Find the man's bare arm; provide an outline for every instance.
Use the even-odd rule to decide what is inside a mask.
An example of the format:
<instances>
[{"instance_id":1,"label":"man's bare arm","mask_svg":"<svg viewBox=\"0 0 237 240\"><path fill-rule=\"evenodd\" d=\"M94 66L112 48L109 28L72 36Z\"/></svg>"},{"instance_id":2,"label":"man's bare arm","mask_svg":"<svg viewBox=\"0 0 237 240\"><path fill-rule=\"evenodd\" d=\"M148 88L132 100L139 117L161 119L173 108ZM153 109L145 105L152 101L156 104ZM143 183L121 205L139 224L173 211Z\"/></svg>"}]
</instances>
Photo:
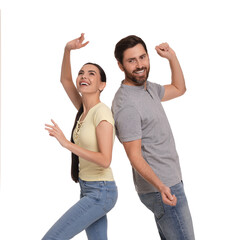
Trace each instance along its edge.
<instances>
[{"instance_id":1,"label":"man's bare arm","mask_svg":"<svg viewBox=\"0 0 237 240\"><path fill-rule=\"evenodd\" d=\"M165 91L164 96L161 101L166 101L178 97L182 95L186 92L186 89L185 82L182 70L180 64L174 51L169 46L167 43L163 43L158 46L156 46L156 50L159 55L164 58L168 59L170 65L172 77L171 78L171 84L165 85Z\"/></svg>"},{"instance_id":2,"label":"man's bare arm","mask_svg":"<svg viewBox=\"0 0 237 240\"><path fill-rule=\"evenodd\" d=\"M150 166L145 160L142 155L141 150L141 139L137 140L136 140L128 142L124 142L123 144L128 157L133 168L147 181L157 188L160 193L161 191L162 198L164 203L168 205L175 206L177 202L177 200L175 196L171 194L170 188L169 188L162 183L162 182L154 172Z\"/></svg>"}]
</instances>

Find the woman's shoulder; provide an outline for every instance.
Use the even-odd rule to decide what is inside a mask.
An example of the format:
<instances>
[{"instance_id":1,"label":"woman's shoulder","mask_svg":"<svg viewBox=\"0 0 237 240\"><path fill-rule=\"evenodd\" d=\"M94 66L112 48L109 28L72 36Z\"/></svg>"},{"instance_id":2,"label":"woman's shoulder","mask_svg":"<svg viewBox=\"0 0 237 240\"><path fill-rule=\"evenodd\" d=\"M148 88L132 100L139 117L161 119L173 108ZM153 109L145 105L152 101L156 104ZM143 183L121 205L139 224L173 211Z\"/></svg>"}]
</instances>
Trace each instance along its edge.
<instances>
[{"instance_id":1,"label":"woman's shoulder","mask_svg":"<svg viewBox=\"0 0 237 240\"><path fill-rule=\"evenodd\" d=\"M97 105L99 106L95 109L95 113L96 112L100 111L98 112L102 111L103 113L103 111L108 113L111 112L112 114L111 108L108 107L105 103L101 102Z\"/></svg>"},{"instance_id":2,"label":"woman's shoulder","mask_svg":"<svg viewBox=\"0 0 237 240\"><path fill-rule=\"evenodd\" d=\"M96 108L93 115L95 125L97 126L98 125L100 121L105 120L109 122L113 125L114 125L114 121L111 109L105 104L101 102Z\"/></svg>"}]
</instances>

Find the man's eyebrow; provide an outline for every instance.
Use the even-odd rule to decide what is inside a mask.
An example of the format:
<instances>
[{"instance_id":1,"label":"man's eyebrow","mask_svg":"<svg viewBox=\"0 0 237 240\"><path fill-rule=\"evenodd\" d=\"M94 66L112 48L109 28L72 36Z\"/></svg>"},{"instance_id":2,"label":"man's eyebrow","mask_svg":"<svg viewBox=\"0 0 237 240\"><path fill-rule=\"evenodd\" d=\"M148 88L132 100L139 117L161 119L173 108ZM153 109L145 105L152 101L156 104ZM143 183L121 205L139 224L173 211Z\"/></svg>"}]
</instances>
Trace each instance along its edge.
<instances>
[{"instance_id":1,"label":"man's eyebrow","mask_svg":"<svg viewBox=\"0 0 237 240\"><path fill-rule=\"evenodd\" d=\"M128 59L127 60L127 61L137 59L135 58L130 58Z\"/></svg>"}]
</instances>

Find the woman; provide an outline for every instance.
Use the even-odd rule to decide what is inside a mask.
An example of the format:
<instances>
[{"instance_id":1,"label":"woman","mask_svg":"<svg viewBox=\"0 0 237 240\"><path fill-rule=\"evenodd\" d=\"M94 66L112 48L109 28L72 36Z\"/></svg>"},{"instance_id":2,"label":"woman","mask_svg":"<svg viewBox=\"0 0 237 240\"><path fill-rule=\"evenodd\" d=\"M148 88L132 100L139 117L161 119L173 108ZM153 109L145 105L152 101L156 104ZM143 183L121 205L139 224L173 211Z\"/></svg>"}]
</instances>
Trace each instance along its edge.
<instances>
[{"instance_id":1,"label":"woman","mask_svg":"<svg viewBox=\"0 0 237 240\"><path fill-rule=\"evenodd\" d=\"M106 84L106 77L104 71L99 65L90 63L85 64L79 72L76 82L76 88L73 83L71 74L70 55L70 51L74 49L79 49L87 45L89 42L83 43L85 34L81 34L80 38L71 41L66 44L62 66L61 77L61 82L70 99L78 111L77 116L72 133L72 141L68 141L59 127L53 120L51 125L45 124L50 136L55 137L62 146L72 152L72 177L75 182L79 181L81 189L81 199L62 216L52 227L46 234L43 239L51 239L63 240L70 239L85 229L89 240L95 240L99 239L103 240L107 240L107 219L106 214L112 209L116 202L117 198L117 190L110 165L112 157L112 151L115 133L114 126L114 121L110 109L100 101L100 94L103 90ZM78 161L79 163L79 172L78 169Z\"/></svg>"}]
</instances>

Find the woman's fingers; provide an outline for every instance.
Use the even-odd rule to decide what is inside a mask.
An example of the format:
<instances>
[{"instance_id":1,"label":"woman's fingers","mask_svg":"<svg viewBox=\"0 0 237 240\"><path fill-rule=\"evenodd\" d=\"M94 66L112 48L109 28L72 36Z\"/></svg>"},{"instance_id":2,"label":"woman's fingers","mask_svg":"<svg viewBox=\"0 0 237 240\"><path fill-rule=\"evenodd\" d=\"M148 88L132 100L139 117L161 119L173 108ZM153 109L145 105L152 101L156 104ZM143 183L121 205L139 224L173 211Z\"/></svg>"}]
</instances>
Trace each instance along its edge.
<instances>
[{"instance_id":1,"label":"woman's fingers","mask_svg":"<svg viewBox=\"0 0 237 240\"><path fill-rule=\"evenodd\" d=\"M54 125L46 124L44 125L46 126L45 129L46 130L49 132L50 136L55 136L55 135L59 130L58 126L54 120L52 118L51 121Z\"/></svg>"},{"instance_id":2,"label":"woman's fingers","mask_svg":"<svg viewBox=\"0 0 237 240\"><path fill-rule=\"evenodd\" d=\"M45 124L46 127L53 128L54 126L47 124Z\"/></svg>"},{"instance_id":3,"label":"woman's fingers","mask_svg":"<svg viewBox=\"0 0 237 240\"><path fill-rule=\"evenodd\" d=\"M86 46L89 42L90 41L88 41L84 43L83 42L82 47Z\"/></svg>"},{"instance_id":4,"label":"woman's fingers","mask_svg":"<svg viewBox=\"0 0 237 240\"><path fill-rule=\"evenodd\" d=\"M58 126L54 120L52 118L51 121L55 126Z\"/></svg>"}]
</instances>

